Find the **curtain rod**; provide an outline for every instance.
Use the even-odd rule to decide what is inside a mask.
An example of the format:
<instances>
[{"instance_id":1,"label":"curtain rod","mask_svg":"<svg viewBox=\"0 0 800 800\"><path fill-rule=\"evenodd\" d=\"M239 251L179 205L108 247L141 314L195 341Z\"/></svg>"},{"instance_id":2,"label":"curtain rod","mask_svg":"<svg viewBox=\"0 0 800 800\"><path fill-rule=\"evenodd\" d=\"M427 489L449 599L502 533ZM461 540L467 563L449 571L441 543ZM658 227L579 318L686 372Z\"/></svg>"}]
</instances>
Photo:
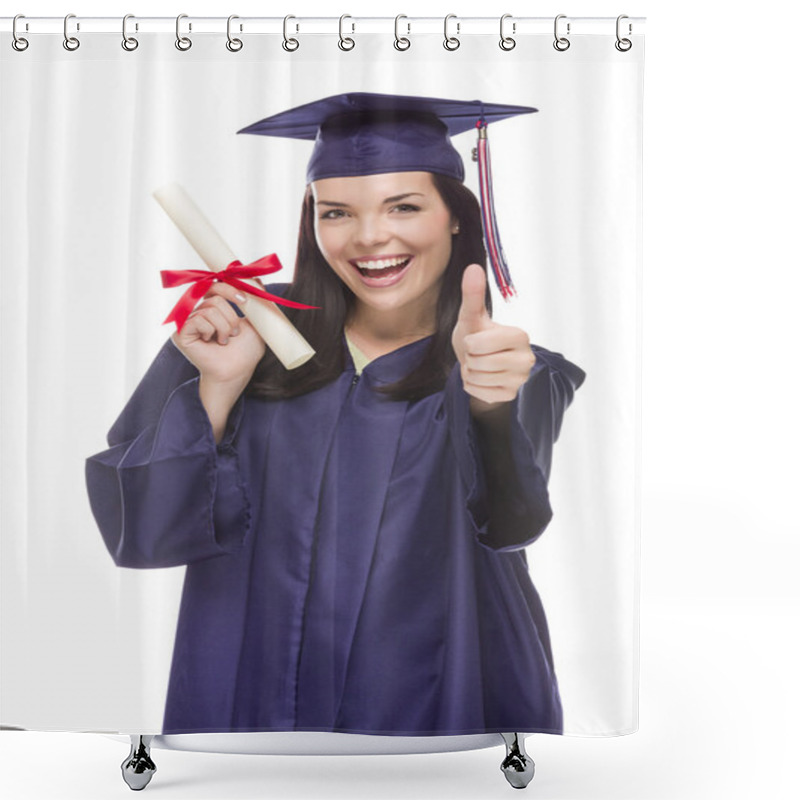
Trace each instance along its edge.
<instances>
[{"instance_id":1,"label":"curtain rod","mask_svg":"<svg viewBox=\"0 0 800 800\"><path fill-rule=\"evenodd\" d=\"M445 17L365 17L346 15L342 17L310 17L294 15L289 17L232 17L230 24L235 32L249 34L283 34L285 24L295 33L309 34L392 33L397 29L402 35L441 35L444 29ZM570 35L597 34L614 35L619 24L622 36L643 34L646 19L642 17L607 18L560 15L557 24L554 17L518 17L504 15L503 25L504 35L525 35L552 34L556 25ZM458 35L474 35L500 32L501 17L477 17L449 15L448 30ZM85 17L72 15L66 20L70 33L121 33L123 17ZM16 26L17 34L65 33L65 17L42 17L18 15ZM193 34L224 33L228 30L228 18L181 15L181 27ZM138 17L130 15L126 24L128 32L176 32L176 17ZM0 31L11 33L14 26L14 17L1 17Z\"/></svg>"}]
</instances>

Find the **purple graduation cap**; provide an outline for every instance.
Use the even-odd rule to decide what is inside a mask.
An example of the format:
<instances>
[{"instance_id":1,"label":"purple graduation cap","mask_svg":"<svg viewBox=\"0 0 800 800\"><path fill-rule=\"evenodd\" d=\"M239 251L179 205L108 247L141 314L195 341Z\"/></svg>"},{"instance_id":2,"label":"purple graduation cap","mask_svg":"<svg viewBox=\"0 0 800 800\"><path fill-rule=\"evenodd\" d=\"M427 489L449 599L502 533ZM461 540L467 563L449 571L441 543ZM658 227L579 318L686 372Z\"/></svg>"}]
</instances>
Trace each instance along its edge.
<instances>
[{"instance_id":1,"label":"purple graduation cap","mask_svg":"<svg viewBox=\"0 0 800 800\"><path fill-rule=\"evenodd\" d=\"M484 239L495 279L503 297L508 300L515 292L500 241L494 208L487 130L488 123L538 111L530 107L425 97L364 93L344 93L319 100L267 117L237 132L311 140L315 142L307 170L307 182L333 177L346 177L405 171L428 171L464 181L464 164L449 137L475 128L478 133L477 156Z\"/></svg>"}]
</instances>

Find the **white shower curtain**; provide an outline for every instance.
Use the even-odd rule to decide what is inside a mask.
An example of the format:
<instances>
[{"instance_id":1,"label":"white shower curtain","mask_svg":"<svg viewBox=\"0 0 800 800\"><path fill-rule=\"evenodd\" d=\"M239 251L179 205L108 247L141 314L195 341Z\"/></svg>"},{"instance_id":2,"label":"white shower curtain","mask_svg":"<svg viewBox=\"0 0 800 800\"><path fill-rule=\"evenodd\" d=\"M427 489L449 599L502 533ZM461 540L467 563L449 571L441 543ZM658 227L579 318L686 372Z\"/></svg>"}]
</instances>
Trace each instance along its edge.
<instances>
[{"instance_id":1,"label":"white shower curtain","mask_svg":"<svg viewBox=\"0 0 800 800\"><path fill-rule=\"evenodd\" d=\"M301 46L292 53L281 47L281 20L272 20L269 34L241 35L244 45L238 53L225 48L224 20L181 53L171 32L141 32L137 50L122 50L118 34L85 33L77 50L68 52L59 34L30 34L26 51L2 47L0 153L2 215L0 353L2 360L2 518L2 725L24 729L160 733L185 569L134 570L114 566L94 521L85 490L84 460L106 447L105 435L171 331L162 324L179 292L160 288L159 270L202 268L202 263L151 195L169 181L182 184L244 263L274 251L285 265L279 281L290 281L310 143L236 135L237 130L263 117L332 95L361 92L475 100L535 107L539 112L490 126L494 196L500 233L518 294L507 304L494 294L494 319L526 330L534 343L566 355L588 375L568 411L555 449L549 487L554 516L542 538L527 550L530 573L546 610L566 734L602 736L631 732L637 728L638 634L639 354L640 343L642 35L634 35L629 51L617 49L613 21L599 32L573 33L569 50L554 49L552 35L519 20L516 47L504 52L495 33L471 33L465 20L458 50L444 50L440 33L417 34L406 52L393 47L392 19L381 33L357 33L352 51L339 49L335 19L323 35L297 35ZM466 166L465 184L477 192L472 133L452 139Z\"/></svg>"}]
</instances>

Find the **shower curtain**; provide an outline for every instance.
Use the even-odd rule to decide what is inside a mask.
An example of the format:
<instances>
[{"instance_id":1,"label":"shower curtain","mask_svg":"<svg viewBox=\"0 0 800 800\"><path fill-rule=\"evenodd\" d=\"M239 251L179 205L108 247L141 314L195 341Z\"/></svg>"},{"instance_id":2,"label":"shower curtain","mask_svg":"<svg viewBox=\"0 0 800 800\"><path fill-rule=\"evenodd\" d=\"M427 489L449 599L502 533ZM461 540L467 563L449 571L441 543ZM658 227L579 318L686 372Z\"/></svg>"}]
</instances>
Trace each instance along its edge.
<instances>
[{"instance_id":1,"label":"shower curtain","mask_svg":"<svg viewBox=\"0 0 800 800\"><path fill-rule=\"evenodd\" d=\"M509 708L546 674L551 715L518 718L522 730L598 736L628 733L637 728L639 405L641 225L641 118L644 40L640 20L570 21L519 19L503 19L503 39L482 20L384 20L373 29L344 20L229 20L183 21L127 27L128 45L119 34L67 27L67 34L16 26L26 45L13 46L9 19L2 35L1 175L2 537L2 725L20 729L147 733L175 730L281 730L280 714L255 717L230 712L222 725L213 709L251 683L246 708L283 696L304 676L321 684L336 675L338 709L438 704L455 673L483 672L482 711L469 722L415 727L400 709L367 729L356 721L324 729L385 734L437 735L496 731L517 718L493 717L494 703ZM488 124L491 204L475 160L479 131L473 126L450 138L464 165L464 184L485 201L484 241L489 249L502 247L514 287L506 300L492 283L492 323L528 334L538 370L560 376L566 396L552 384L531 383L560 413L544 422L542 406L530 406L549 456L533 458L518 503L541 491L553 514L526 539L487 544L480 509L429 509L409 477L393 477L411 532L421 540L413 559L389 546L392 492L375 513L370 543L349 546L339 527L325 540L320 507L306 493L285 499L286 513L310 512L309 566L292 598L297 620L287 621L287 601L262 590L265 583L302 572L292 552L297 536L282 517L268 573L258 574L254 555L229 577L231 593L245 585L252 602L237 605L218 600L214 568L232 557L218 533L196 560L120 556L122 537L133 536L121 459L141 470L161 445L163 470L146 478L161 510L174 500L171 465L198 443L194 433L180 445L152 437L189 413L175 398L197 375L169 339L176 325L163 323L186 287L163 289L159 271L207 269L201 257L154 198L155 191L178 183L244 265L275 253L283 269L261 279L280 296L292 280L313 139L236 135L253 122L324 99L358 94L452 100L523 107L527 111ZM419 468L437 444L437 419L463 415L441 435L444 455L420 480L427 481L444 464L447 502L464 502L481 464L457 365L421 433L410 422L435 397L409 401L386 470ZM290 427L297 436L273 458L290 486L330 464L331 453L313 444L328 431L318 408L300 423L288 414L267 420L272 443ZM313 632L328 625L351 625L347 647L332 644L330 661L281 660L268 686L263 662L241 660L244 650L266 650L258 631L279 630L314 647ZM328 497L353 497L349 519L361 519L375 494L376 466L355 452ZM392 659L394 653L429 672L404 688L398 672L377 696L369 658ZM133 396L154 406L151 438L119 434L120 414ZM217 450L219 478L191 491L221 497L225 459L270 459L253 444L244 456L231 432ZM335 621L313 615L326 606L324 559L344 589L359 588L351 608L335 595ZM440 599L435 626L415 622L414 596ZM197 509L194 493L165 527L179 536ZM399 592L403 607L383 608L391 581L424 588ZM513 457L531 446L524 424L513 429ZM274 491L262 517L281 514L283 500ZM182 704L209 710L190 721L175 710ZM325 386L287 402L310 402ZM302 729L297 718L286 718L284 730ZM256 524L246 541L265 541ZM362 434L355 422L344 449ZM302 310L285 312L302 328ZM443 653L425 662L434 645Z\"/></svg>"}]
</instances>

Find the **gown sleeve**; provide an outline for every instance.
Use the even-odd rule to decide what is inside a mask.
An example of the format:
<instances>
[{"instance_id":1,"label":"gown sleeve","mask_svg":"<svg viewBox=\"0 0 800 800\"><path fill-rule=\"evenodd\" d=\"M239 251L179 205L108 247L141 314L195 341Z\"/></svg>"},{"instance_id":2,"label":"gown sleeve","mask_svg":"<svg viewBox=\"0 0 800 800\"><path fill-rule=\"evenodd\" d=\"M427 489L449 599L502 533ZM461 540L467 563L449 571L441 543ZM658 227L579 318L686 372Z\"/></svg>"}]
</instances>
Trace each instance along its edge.
<instances>
[{"instance_id":1,"label":"gown sleeve","mask_svg":"<svg viewBox=\"0 0 800 800\"><path fill-rule=\"evenodd\" d=\"M585 372L559 354L531 345L537 360L528 380L520 389L510 409L507 446L511 450L500 460L510 465L499 480L490 481L486 473L486 460L497 456L481 449L481 439L469 409L469 396L462 386L459 364L455 364L448 380L445 393L452 440L461 474L467 488L467 506L479 543L494 550L519 550L534 542L542 533L552 517L547 485L550 473L553 446L559 435L564 413L585 378ZM495 487L494 495L490 490L490 484Z\"/></svg>"},{"instance_id":2,"label":"gown sleeve","mask_svg":"<svg viewBox=\"0 0 800 800\"><path fill-rule=\"evenodd\" d=\"M249 504L234 445L244 402L241 397L230 414L224 437L217 446L212 428L199 396L197 370L168 339L108 434L108 449L86 459L86 481L91 508L106 545L118 567L149 568L177 566L235 551L241 544L250 526Z\"/></svg>"}]
</instances>

